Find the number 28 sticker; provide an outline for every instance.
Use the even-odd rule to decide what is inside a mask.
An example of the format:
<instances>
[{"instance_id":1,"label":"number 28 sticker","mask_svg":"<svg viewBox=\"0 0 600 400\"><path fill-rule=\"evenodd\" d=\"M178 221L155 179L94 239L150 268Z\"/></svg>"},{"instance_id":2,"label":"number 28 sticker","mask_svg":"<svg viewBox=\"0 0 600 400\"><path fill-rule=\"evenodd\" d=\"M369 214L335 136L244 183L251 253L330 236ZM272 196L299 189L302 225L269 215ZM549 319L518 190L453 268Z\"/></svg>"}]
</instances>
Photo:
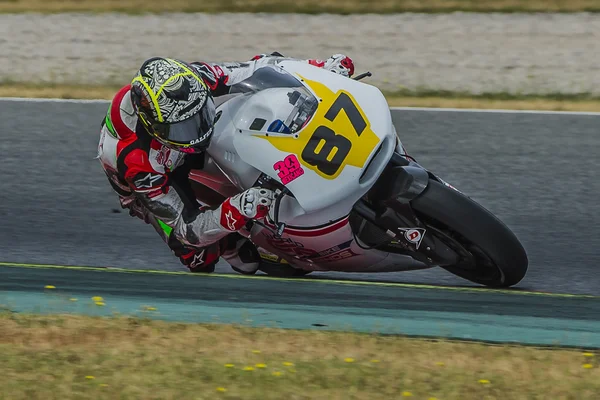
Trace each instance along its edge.
<instances>
[{"instance_id":1,"label":"number 28 sticker","mask_svg":"<svg viewBox=\"0 0 600 400\"><path fill-rule=\"evenodd\" d=\"M299 138L275 136L266 136L256 135L268 140L275 148L295 156L289 162L295 165L301 165L313 171L323 178L330 180L337 178L347 165L359 168L363 168L369 156L380 142L379 138L372 130L369 122L364 112L349 92L340 90L335 93L322 83L305 79L305 83L313 89L315 93L322 100L310 122L302 129ZM289 169L276 168L279 172L281 180L289 171L292 180L297 178L290 170L286 163L289 156L274 165L282 166Z\"/></svg>"}]
</instances>

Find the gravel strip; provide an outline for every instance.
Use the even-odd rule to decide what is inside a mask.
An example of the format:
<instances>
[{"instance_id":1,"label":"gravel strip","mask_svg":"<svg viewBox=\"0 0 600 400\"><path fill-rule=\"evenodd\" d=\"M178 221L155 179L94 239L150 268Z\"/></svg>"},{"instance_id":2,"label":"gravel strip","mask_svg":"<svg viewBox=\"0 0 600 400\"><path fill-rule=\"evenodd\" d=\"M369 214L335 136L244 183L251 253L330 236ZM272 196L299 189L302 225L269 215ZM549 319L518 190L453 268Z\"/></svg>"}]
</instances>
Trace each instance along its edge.
<instances>
[{"instance_id":1,"label":"gravel strip","mask_svg":"<svg viewBox=\"0 0 600 400\"><path fill-rule=\"evenodd\" d=\"M454 13L437 15L425 14L365 15L344 16L336 15L252 14L181 14L132 16L117 14L92 15L86 14L0 14L0 82L107 83L126 82L144 59L158 54L190 60L244 60L263 52L277 50L287 55L324 58L336 52L345 53L354 59L358 71L370 70L375 74L369 81L383 89L444 90L476 93L487 92L533 93L600 93L600 15L584 13L572 14L496 14Z\"/></svg>"}]
</instances>

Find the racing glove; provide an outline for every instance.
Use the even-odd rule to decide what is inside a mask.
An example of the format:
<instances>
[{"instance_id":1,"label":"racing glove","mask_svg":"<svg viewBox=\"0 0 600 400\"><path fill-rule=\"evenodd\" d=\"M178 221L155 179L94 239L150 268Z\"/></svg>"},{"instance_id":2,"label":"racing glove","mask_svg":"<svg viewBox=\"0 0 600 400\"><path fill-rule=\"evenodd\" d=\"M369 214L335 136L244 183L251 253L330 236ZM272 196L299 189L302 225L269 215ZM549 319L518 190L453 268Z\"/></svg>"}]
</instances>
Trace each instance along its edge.
<instances>
[{"instance_id":1,"label":"racing glove","mask_svg":"<svg viewBox=\"0 0 600 400\"><path fill-rule=\"evenodd\" d=\"M354 64L352 59L342 54L334 54L325 61L314 59L308 60L309 64L320 67L330 71L347 77L351 77L354 73Z\"/></svg>"},{"instance_id":2,"label":"racing glove","mask_svg":"<svg viewBox=\"0 0 600 400\"><path fill-rule=\"evenodd\" d=\"M249 220L262 219L267 215L275 197L274 192L268 189L260 188L251 188L235 196L229 198L222 203L221 207L220 224L226 229L232 231L238 231L244 227Z\"/></svg>"}]
</instances>

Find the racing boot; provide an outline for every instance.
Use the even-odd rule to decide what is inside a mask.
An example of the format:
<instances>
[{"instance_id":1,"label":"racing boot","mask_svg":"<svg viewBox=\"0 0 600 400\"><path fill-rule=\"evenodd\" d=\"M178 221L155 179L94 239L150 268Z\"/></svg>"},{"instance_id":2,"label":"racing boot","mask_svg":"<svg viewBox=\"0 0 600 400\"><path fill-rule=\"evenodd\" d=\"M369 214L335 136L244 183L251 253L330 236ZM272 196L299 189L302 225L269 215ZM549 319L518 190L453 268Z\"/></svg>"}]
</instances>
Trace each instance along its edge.
<instances>
[{"instance_id":1,"label":"racing boot","mask_svg":"<svg viewBox=\"0 0 600 400\"><path fill-rule=\"evenodd\" d=\"M261 258L256 246L249 240L236 232L226 236L227 242L225 248L221 255L222 258L229 263L233 270L244 275L252 275L256 273L259 267Z\"/></svg>"},{"instance_id":2,"label":"racing boot","mask_svg":"<svg viewBox=\"0 0 600 400\"><path fill-rule=\"evenodd\" d=\"M213 273L219 258L221 247L222 249L221 243L217 242L201 249L187 247L182 244L171 234L168 239L168 245L173 253L179 258L180 262L188 268L190 272L197 273Z\"/></svg>"}]
</instances>

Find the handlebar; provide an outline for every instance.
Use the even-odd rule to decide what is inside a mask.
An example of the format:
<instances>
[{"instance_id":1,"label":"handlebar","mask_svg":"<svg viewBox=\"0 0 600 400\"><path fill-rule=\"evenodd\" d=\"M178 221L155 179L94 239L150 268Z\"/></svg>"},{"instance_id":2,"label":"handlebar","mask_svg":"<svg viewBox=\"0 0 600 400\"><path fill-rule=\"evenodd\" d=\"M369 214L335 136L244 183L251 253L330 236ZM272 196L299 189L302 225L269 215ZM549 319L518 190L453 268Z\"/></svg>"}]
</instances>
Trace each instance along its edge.
<instances>
[{"instance_id":1,"label":"handlebar","mask_svg":"<svg viewBox=\"0 0 600 400\"><path fill-rule=\"evenodd\" d=\"M351 79L358 80L356 81L363 79L363 78L372 76L372 73L368 71L366 72L361 74Z\"/></svg>"}]
</instances>

